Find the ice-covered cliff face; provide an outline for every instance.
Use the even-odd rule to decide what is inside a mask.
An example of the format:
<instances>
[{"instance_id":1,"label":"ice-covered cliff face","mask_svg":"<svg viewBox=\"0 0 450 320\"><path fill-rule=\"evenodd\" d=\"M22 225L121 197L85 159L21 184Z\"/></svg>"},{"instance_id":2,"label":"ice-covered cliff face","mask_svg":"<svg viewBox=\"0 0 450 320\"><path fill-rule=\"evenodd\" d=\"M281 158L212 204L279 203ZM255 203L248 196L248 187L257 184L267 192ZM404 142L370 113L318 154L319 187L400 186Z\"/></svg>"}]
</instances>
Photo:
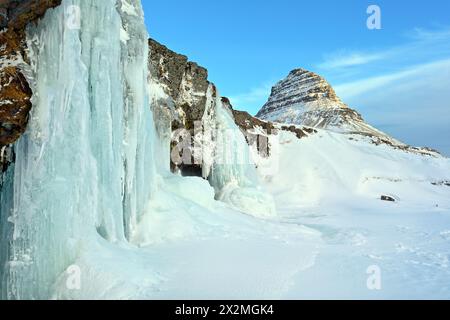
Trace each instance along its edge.
<instances>
[{"instance_id":1,"label":"ice-covered cliff face","mask_svg":"<svg viewBox=\"0 0 450 320\"><path fill-rule=\"evenodd\" d=\"M208 80L208 71L196 63L189 61L186 56L176 53L151 38L148 43L150 48L149 65L150 74L149 83L152 99L152 106L157 122L157 128L160 138L164 140L163 144L166 148L164 159L160 159L164 168L170 162L172 171L182 170L183 174L202 176L202 166L198 163L187 163L175 164L171 159L170 154L174 146L172 142L172 132L179 130L193 130L195 122L201 122L207 108L210 112L214 110L214 105L217 94L215 88ZM212 113L209 117L215 117Z\"/></svg>"},{"instance_id":2,"label":"ice-covered cliff face","mask_svg":"<svg viewBox=\"0 0 450 320\"><path fill-rule=\"evenodd\" d=\"M154 123L149 105L147 81L148 38L140 2L136 0L63 0L60 6L47 12L44 18L36 25L30 25L27 30L29 66L25 70L33 92L31 113L27 131L14 146L16 161L2 178L0 197L1 252L0 256L2 297L20 299L49 298L56 279L76 258L81 251L102 237L110 242L123 242L132 237L140 216L144 213L155 187L154 150ZM68 23L67 12L79 12L81 18L80 24Z\"/></svg>"},{"instance_id":3,"label":"ice-covered cliff face","mask_svg":"<svg viewBox=\"0 0 450 320\"><path fill-rule=\"evenodd\" d=\"M1 148L2 169L0 184L0 278L1 297L9 299L33 299L112 296L110 281L133 286L113 265L91 258L128 248L127 255L139 246L151 243L160 238L175 238L187 232L188 224L174 230L171 226L178 223L177 218L188 220L183 212L197 202L205 212L209 207L224 208L214 202L214 197L225 202L238 211L260 216L275 215L273 199L260 188L255 166L249 159L249 151L244 138L215 88L206 78L206 70L191 63L184 63L179 84L170 88L179 73L171 69L171 60L158 62L159 71L150 68L148 39L140 0L63 0L60 6L48 10L42 20L27 27L25 37L28 58L18 66L32 93L30 114L26 131L11 148ZM200 131L195 131L188 142L199 142L187 147L195 160L200 160L201 176L209 179L211 186L202 179L184 180L170 172L170 160L175 147L173 129L181 129L190 134L194 121L200 121ZM83 272L83 278L88 284L79 292L69 292L65 283L65 270L72 267ZM223 141L231 155L222 162L218 156L222 150L216 141ZM135 282L140 284L144 276L140 273Z\"/></svg>"},{"instance_id":4,"label":"ice-covered cliff face","mask_svg":"<svg viewBox=\"0 0 450 320\"><path fill-rule=\"evenodd\" d=\"M196 63L189 61L186 56L175 53L164 46L153 40L149 40L150 52L149 67L150 71L149 84L151 93L152 107L156 120L156 126L159 139L162 144L162 156L158 162L161 168L170 166L172 171L187 176L198 176L208 180L214 188L217 199L229 204L238 210L257 216L273 216L275 212L273 200L261 187L256 171L256 166L249 149L244 135L239 129L235 122L231 107L226 103L227 99L221 97L215 85L209 82L207 70Z\"/></svg>"},{"instance_id":5,"label":"ice-covered cliff face","mask_svg":"<svg viewBox=\"0 0 450 320\"><path fill-rule=\"evenodd\" d=\"M152 39L149 40L150 52L150 75L153 81L157 82L162 88L167 95L171 97L176 117L173 121L172 125L173 129L184 128L193 128L194 122L199 120L203 117L206 107L206 103L208 91L210 84L208 80L208 70L189 60L186 56L176 53Z\"/></svg>"}]
</instances>

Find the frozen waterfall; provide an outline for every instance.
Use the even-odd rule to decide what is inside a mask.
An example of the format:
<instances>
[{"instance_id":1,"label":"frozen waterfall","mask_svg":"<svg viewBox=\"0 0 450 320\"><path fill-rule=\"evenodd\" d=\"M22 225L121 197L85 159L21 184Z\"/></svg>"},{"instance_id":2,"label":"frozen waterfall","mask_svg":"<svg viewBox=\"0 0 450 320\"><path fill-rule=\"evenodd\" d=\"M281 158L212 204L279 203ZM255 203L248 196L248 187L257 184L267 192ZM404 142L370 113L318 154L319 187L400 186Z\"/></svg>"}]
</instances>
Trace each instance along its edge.
<instances>
[{"instance_id":1,"label":"frozen waterfall","mask_svg":"<svg viewBox=\"0 0 450 320\"><path fill-rule=\"evenodd\" d=\"M261 186L253 158L248 145L243 134L236 125L231 111L223 105L220 95L216 100L215 105L215 143L214 160L211 167L210 181L215 190L217 199L227 203L237 210L259 217L272 217L276 215L275 204L272 196L263 190Z\"/></svg>"},{"instance_id":2,"label":"frozen waterfall","mask_svg":"<svg viewBox=\"0 0 450 320\"><path fill-rule=\"evenodd\" d=\"M2 299L36 299L111 296L110 281L130 284L130 293L139 294L135 290L148 275L147 269L139 273L134 269L134 280L122 279L114 273L115 263L126 258L109 261L113 255L136 255L137 245L151 243L152 213L181 196L208 208L213 206L213 189L203 180L181 180L170 174L169 162L170 144L170 120L149 105L158 101L158 92L150 94L156 87L148 84L148 37L139 0L63 0L59 7L48 10L42 21L27 28L27 39L29 64L22 66L33 91L33 106L26 132L14 146L16 160L0 178L0 286ZM266 216L274 214L273 200L259 189L254 163L248 163L249 151L246 142L220 98L210 95L208 102L211 108L205 118L213 136L204 146L205 171L216 193L216 198L245 213ZM83 267L83 277L89 285L86 291L71 293L65 291L63 274L73 267ZM164 221L182 219L183 201L171 211L154 213ZM222 150L216 142L224 142L235 153L223 163L219 156ZM192 188L190 184L196 185L201 191ZM162 235L166 230L156 230Z\"/></svg>"},{"instance_id":3,"label":"frozen waterfall","mask_svg":"<svg viewBox=\"0 0 450 320\"><path fill-rule=\"evenodd\" d=\"M58 8L48 11L44 19L27 30L30 64L28 72L34 93L33 107L27 132L14 147L17 161L5 175L1 192L1 290L3 298L24 299L48 298L56 278L75 260L78 253L100 236L111 242L123 242L132 235L140 214L144 211L153 191L155 175L153 156L154 125L148 99L147 84L148 35L145 28L140 1L136 0L64 0Z\"/></svg>"}]
</instances>

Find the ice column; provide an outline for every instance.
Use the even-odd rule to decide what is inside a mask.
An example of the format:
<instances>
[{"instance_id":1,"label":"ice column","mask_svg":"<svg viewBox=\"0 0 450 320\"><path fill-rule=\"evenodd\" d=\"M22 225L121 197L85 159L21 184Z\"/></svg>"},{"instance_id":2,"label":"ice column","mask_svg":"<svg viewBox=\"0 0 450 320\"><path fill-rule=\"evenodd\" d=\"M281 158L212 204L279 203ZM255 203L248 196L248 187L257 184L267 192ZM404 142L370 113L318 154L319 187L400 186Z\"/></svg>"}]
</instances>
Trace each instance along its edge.
<instances>
[{"instance_id":1,"label":"ice column","mask_svg":"<svg viewBox=\"0 0 450 320\"><path fill-rule=\"evenodd\" d=\"M222 104L221 96L216 99L215 106L215 148L214 161L209 179L216 192L216 198L221 201L228 203L236 209L255 216L262 217L273 217L276 213L273 197L263 190L259 182L255 165L250 154L250 149L246 141L244 136L235 123L231 111Z\"/></svg>"},{"instance_id":2,"label":"ice column","mask_svg":"<svg viewBox=\"0 0 450 320\"><path fill-rule=\"evenodd\" d=\"M147 35L140 0L63 0L61 6L47 12L43 20L28 29L29 55L31 65L28 72L33 91L33 107L27 132L15 145L16 162L5 175L0 194L1 243L0 264L4 270L1 276L2 298L23 299L48 298L56 277L66 269L87 246L101 237L111 242L123 242L130 237L153 192L155 175L153 156L154 125L148 99L147 74Z\"/></svg>"}]
</instances>

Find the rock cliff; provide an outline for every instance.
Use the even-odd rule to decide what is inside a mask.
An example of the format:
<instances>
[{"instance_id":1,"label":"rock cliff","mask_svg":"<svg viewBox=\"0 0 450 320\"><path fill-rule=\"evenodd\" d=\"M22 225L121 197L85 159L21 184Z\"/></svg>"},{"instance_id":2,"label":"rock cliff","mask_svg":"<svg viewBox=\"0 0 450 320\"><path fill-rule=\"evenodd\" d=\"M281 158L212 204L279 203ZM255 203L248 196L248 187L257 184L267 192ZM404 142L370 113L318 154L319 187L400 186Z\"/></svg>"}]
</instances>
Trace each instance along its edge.
<instances>
[{"instance_id":1,"label":"rock cliff","mask_svg":"<svg viewBox=\"0 0 450 320\"><path fill-rule=\"evenodd\" d=\"M29 85L22 69L27 60L25 37L25 27L30 23L42 17L48 9L56 6L60 4L61 0L43 0L39 1L31 0L7 0L1 2L0 7L0 115L0 147L14 143L21 135L25 131L31 104L30 100L32 93Z\"/></svg>"}]
</instances>

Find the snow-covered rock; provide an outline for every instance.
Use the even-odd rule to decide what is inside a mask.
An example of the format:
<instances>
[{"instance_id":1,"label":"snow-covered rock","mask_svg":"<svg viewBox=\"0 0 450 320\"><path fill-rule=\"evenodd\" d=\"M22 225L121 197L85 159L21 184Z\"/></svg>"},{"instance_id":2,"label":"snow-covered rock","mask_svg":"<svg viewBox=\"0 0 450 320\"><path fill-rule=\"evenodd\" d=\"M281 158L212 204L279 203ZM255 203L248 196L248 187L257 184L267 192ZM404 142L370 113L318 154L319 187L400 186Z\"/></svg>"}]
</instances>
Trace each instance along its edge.
<instances>
[{"instance_id":1,"label":"snow-covered rock","mask_svg":"<svg viewBox=\"0 0 450 320\"><path fill-rule=\"evenodd\" d=\"M368 124L358 112L348 106L338 97L330 84L322 77L315 73L302 69L295 69L284 79L278 82L273 88L267 103L262 108L255 117L263 120L285 124L297 125L330 130L334 132L350 134L358 134L370 137L377 144L386 144L398 149L418 153L430 155L438 155L437 151L426 148L418 148L409 146L402 142L392 137Z\"/></svg>"},{"instance_id":2,"label":"snow-covered rock","mask_svg":"<svg viewBox=\"0 0 450 320\"><path fill-rule=\"evenodd\" d=\"M295 69L289 73L287 77L276 84L273 88L268 101L262 108L256 116L262 119L281 123L302 125L348 132L359 132L378 133L375 129L371 128L365 124L360 114L351 109L340 100L331 86L327 81L315 73L302 69Z\"/></svg>"},{"instance_id":3,"label":"snow-covered rock","mask_svg":"<svg viewBox=\"0 0 450 320\"><path fill-rule=\"evenodd\" d=\"M38 1L30 0L7 0L1 2L0 15L0 147L13 143L22 135L26 128L29 112L31 108L31 103L30 101L32 93L24 72L23 68L27 59L26 54L27 45L25 39L25 29L28 23L35 21L44 15L47 10L60 4L61 0Z\"/></svg>"},{"instance_id":4,"label":"snow-covered rock","mask_svg":"<svg viewBox=\"0 0 450 320\"><path fill-rule=\"evenodd\" d=\"M269 217L274 216L276 212L272 197L261 188L256 171L256 165L252 158L243 133L235 122L231 106L228 99L221 97L215 85L208 80L208 73L206 69L191 61L185 56L174 52L154 40L149 40L150 52L149 67L150 71L149 84L151 94L152 108L155 116L157 132L162 143L163 155L160 159L159 164L162 169L169 165L172 172L187 176L197 176L208 180L214 188L217 199L227 203L237 210L257 216Z\"/></svg>"}]
</instances>

